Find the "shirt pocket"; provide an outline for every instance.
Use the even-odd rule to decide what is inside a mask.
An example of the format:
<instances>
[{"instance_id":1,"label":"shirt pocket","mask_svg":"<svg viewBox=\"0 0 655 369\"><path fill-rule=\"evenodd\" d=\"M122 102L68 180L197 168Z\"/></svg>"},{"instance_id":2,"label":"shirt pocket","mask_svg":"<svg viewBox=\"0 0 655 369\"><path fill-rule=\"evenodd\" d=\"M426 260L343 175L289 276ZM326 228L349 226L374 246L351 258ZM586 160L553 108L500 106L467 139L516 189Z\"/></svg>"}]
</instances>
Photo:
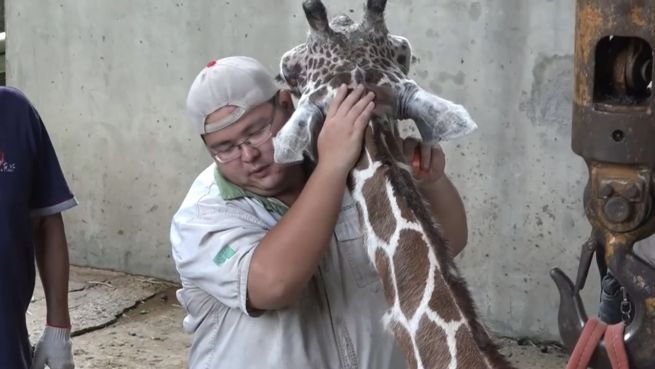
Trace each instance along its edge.
<instances>
[{"instance_id":1,"label":"shirt pocket","mask_svg":"<svg viewBox=\"0 0 655 369\"><path fill-rule=\"evenodd\" d=\"M355 281L356 285L360 288L365 287L375 282L380 281L378 275L368 255L364 235L360 227L357 210L354 205L342 210L342 214L335 228L335 236L338 248L346 261Z\"/></svg>"}]
</instances>

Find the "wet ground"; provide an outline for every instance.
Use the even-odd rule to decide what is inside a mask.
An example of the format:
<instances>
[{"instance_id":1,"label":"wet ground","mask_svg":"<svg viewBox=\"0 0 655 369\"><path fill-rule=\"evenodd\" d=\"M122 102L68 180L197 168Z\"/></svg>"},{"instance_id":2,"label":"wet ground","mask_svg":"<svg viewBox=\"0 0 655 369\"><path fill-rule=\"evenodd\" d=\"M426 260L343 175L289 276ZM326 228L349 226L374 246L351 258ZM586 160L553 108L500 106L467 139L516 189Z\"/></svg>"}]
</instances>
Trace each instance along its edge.
<instances>
[{"instance_id":1,"label":"wet ground","mask_svg":"<svg viewBox=\"0 0 655 369\"><path fill-rule=\"evenodd\" d=\"M69 301L73 326L73 345L76 369L129 368L134 369L157 368L161 369L186 368L186 358L192 337L182 331L181 324L184 314L175 297L176 285L155 279L87 268L71 267ZM528 340L498 339L502 351L518 369L564 369L567 356L556 346L538 343ZM45 317L45 302L41 285L38 281L27 318L31 340L36 342L41 332Z\"/></svg>"}]
</instances>

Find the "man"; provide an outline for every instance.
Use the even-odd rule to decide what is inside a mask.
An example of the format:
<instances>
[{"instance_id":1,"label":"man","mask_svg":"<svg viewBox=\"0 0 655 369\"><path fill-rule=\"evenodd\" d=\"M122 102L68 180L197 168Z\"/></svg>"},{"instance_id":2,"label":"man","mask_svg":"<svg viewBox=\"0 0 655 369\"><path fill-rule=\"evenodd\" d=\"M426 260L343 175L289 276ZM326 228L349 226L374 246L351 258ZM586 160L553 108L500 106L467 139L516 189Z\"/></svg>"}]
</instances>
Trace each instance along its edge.
<instances>
[{"instance_id":1,"label":"man","mask_svg":"<svg viewBox=\"0 0 655 369\"><path fill-rule=\"evenodd\" d=\"M0 368L23 369L43 369L46 364L52 369L74 369L70 337L70 321L67 302L69 265L67 247L61 212L77 204L65 181L54 150L44 126L37 112L23 94L15 89L0 87ZM34 288L35 276L34 262L36 258L46 298L47 314L45 329L33 352L29 342L25 318Z\"/></svg>"},{"instance_id":2,"label":"man","mask_svg":"<svg viewBox=\"0 0 655 369\"><path fill-rule=\"evenodd\" d=\"M172 221L171 238L174 258L182 283L177 297L187 312L183 327L194 334L189 365L193 368L400 368L406 363L381 321L386 305L381 284L365 251L356 208L346 186L348 173L359 157L362 147L364 130L375 107L373 94L359 86L350 93L342 85L330 106L317 142L318 162L312 171L305 165L284 166L274 163L272 137L291 116L293 107L290 91L279 90L266 70L259 62L247 57L228 57L208 64L194 80L187 98L187 110L196 131L200 135L215 162L198 176ZM466 221L461 199L443 172L443 152L422 147L422 168L418 168L426 197L430 200L455 254L466 244ZM417 143L409 140L403 144L407 153L413 153Z\"/></svg>"}]
</instances>

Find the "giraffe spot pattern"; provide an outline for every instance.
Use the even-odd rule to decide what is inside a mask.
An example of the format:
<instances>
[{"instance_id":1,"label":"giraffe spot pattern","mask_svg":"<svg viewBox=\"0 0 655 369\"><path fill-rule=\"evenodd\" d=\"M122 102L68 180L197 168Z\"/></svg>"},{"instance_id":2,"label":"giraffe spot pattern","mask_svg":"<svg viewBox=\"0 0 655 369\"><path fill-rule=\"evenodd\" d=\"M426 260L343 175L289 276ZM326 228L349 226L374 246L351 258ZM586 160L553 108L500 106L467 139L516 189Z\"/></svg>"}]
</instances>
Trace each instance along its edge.
<instances>
[{"instance_id":1,"label":"giraffe spot pattern","mask_svg":"<svg viewBox=\"0 0 655 369\"><path fill-rule=\"evenodd\" d=\"M389 155L397 162L405 162L404 156L400 148L399 142L394 134L390 131L391 125L389 121L387 121L386 126L389 131L388 133L384 135L384 141L388 151Z\"/></svg>"},{"instance_id":2,"label":"giraffe spot pattern","mask_svg":"<svg viewBox=\"0 0 655 369\"><path fill-rule=\"evenodd\" d=\"M456 356L457 364L457 369L482 368L487 368L487 366L483 359L475 342L470 332L466 329L466 325L462 325L458 330L455 337L457 344L457 358Z\"/></svg>"},{"instance_id":3,"label":"giraffe spot pattern","mask_svg":"<svg viewBox=\"0 0 655 369\"><path fill-rule=\"evenodd\" d=\"M423 316L419 323L415 338L420 358L424 368L435 369L447 369L452 359L447 342L447 336L445 330L425 316ZM466 367L468 369L479 367Z\"/></svg>"},{"instance_id":4,"label":"giraffe spot pattern","mask_svg":"<svg viewBox=\"0 0 655 369\"><path fill-rule=\"evenodd\" d=\"M414 351L412 339L408 331L400 324L396 322L397 323L393 323L392 328L393 333L400 348L404 353L408 364L408 368L412 369L416 369L418 367Z\"/></svg>"},{"instance_id":5,"label":"giraffe spot pattern","mask_svg":"<svg viewBox=\"0 0 655 369\"><path fill-rule=\"evenodd\" d=\"M361 69L357 69L354 74L354 81L359 84L361 84L364 80L364 74L362 70Z\"/></svg>"},{"instance_id":6,"label":"giraffe spot pattern","mask_svg":"<svg viewBox=\"0 0 655 369\"><path fill-rule=\"evenodd\" d=\"M426 288L429 270L428 247L420 233L414 230L401 230L398 244L393 260L398 297L400 301L400 308L404 315L409 319L413 317L417 310Z\"/></svg>"},{"instance_id":7,"label":"giraffe spot pattern","mask_svg":"<svg viewBox=\"0 0 655 369\"><path fill-rule=\"evenodd\" d=\"M330 86L334 88L338 88L341 84L349 84L351 79L351 75L348 73L341 73L334 75L331 81L330 82Z\"/></svg>"},{"instance_id":8,"label":"giraffe spot pattern","mask_svg":"<svg viewBox=\"0 0 655 369\"><path fill-rule=\"evenodd\" d=\"M392 279L390 263L389 259L386 254L385 251L380 248L377 248L375 254L375 261L376 269L379 275L383 285L385 297L388 303L391 307L394 304L396 296L395 289Z\"/></svg>"},{"instance_id":9,"label":"giraffe spot pattern","mask_svg":"<svg viewBox=\"0 0 655 369\"><path fill-rule=\"evenodd\" d=\"M415 222L418 220L417 219L414 213L409 207L407 202L406 199L401 196L395 196L397 205L399 207L402 218L408 221L409 222Z\"/></svg>"},{"instance_id":10,"label":"giraffe spot pattern","mask_svg":"<svg viewBox=\"0 0 655 369\"><path fill-rule=\"evenodd\" d=\"M450 293L445 281L439 270L435 270L434 285L434 290L428 304L431 310L436 312L439 316L447 322L456 321L461 320L461 315L457 308L454 300Z\"/></svg>"},{"instance_id":11,"label":"giraffe spot pattern","mask_svg":"<svg viewBox=\"0 0 655 369\"><path fill-rule=\"evenodd\" d=\"M387 244L390 240L396 227L396 221L393 217L387 216L392 213L390 201L385 191L378 190L385 188L386 182L386 177L383 170L378 170L364 185L362 189L368 211L369 220L374 219L370 222L375 234Z\"/></svg>"},{"instance_id":12,"label":"giraffe spot pattern","mask_svg":"<svg viewBox=\"0 0 655 369\"><path fill-rule=\"evenodd\" d=\"M383 75L380 71L374 70L367 70L366 75L365 81L366 83L371 85L376 84L382 79Z\"/></svg>"}]
</instances>

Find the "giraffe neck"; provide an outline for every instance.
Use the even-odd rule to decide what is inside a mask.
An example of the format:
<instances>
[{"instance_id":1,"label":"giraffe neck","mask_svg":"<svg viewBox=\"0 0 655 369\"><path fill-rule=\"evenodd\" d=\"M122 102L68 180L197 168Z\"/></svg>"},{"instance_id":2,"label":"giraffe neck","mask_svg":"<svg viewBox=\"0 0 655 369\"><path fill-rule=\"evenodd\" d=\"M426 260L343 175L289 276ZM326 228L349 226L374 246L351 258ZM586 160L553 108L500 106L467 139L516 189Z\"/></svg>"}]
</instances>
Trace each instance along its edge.
<instances>
[{"instance_id":1,"label":"giraffe neck","mask_svg":"<svg viewBox=\"0 0 655 369\"><path fill-rule=\"evenodd\" d=\"M510 368L478 322L467 288L448 254L444 241L417 189L406 165L399 161L400 156L389 131L368 128L364 153L357 166L351 173L353 196L358 205L362 226L366 235L368 253L381 278L389 308L384 319L406 357L410 368L479 369Z\"/></svg>"}]
</instances>

